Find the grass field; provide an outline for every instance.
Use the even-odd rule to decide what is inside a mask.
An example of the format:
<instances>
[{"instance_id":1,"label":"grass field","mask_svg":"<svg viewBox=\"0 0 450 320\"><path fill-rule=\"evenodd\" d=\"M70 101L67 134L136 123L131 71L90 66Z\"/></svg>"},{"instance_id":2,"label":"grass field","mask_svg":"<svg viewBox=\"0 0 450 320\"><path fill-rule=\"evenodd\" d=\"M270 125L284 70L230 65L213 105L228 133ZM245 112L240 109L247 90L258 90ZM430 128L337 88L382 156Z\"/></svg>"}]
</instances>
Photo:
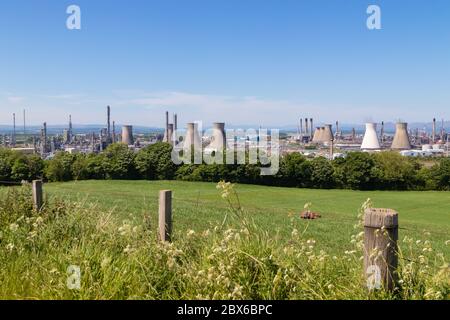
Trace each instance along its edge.
<instances>
[{"instance_id":1,"label":"grass field","mask_svg":"<svg viewBox=\"0 0 450 320\"><path fill-rule=\"evenodd\" d=\"M450 299L449 239L450 235L450 193L426 192L360 192L340 190L306 190L244 185L235 186L223 185L219 191L215 184L168 181L84 181L78 182L48 184L44 186L47 197L46 205L38 213L33 207L30 187L0 189L0 299L244 299L249 300L284 299ZM355 228L362 203L370 196L375 206L397 209L400 215L399 266L396 271L399 277L395 291L368 290L362 261L363 235L361 227ZM157 236L157 196L160 189L174 190L174 234L172 243L160 243ZM313 210L322 213L322 219L309 221L301 220L298 215L310 201ZM73 289L73 267L78 268L79 287ZM244 210L237 210L236 191ZM221 223L228 212L230 216L226 223Z\"/></svg>"},{"instance_id":2,"label":"grass field","mask_svg":"<svg viewBox=\"0 0 450 320\"><path fill-rule=\"evenodd\" d=\"M367 192L344 190L316 190L245 185L237 185L237 189L242 206L254 217L257 222L273 233L273 237L286 237L292 229L289 214L301 212L305 203L311 202L313 210L322 213L322 218L318 220L301 222L306 230L304 236L316 239L319 246L335 252L345 250L356 222L358 209L367 198L371 198L375 207L393 208L399 212L400 220L400 240L404 237L422 238L424 232L430 232L434 247L449 256L448 247L444 242L450 239L450 192L405 192L379 191ZM123 218L149 216L151 223L156 227L158 190L171 189L174 193L174 232L185 232L190 229L201 231L222 221L227 206L213 183L184 182L176 181L81 181L77 182L46 184L45 191L51 196L56 196L71 200L97 203L100 209L113 210L115 214Z\"/></svg>"}]
</instances>

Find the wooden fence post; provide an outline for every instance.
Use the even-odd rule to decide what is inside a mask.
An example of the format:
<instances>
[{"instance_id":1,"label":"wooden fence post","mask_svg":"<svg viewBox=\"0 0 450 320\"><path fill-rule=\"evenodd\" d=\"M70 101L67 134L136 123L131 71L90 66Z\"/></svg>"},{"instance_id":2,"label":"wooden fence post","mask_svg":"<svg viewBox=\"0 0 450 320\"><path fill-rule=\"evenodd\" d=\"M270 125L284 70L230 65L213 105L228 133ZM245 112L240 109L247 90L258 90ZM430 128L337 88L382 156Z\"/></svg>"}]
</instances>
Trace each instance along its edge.
<instances>
[{"instance_id":1,"label":"wooden fence post","mask_svg":"<svg viewBox=\"0 0 450 320\"><path fill-rule=\"evenodd\" d=\"M42 180L34 180L32 183L33 202L34 208L38 211L40 211L42 209L43 201L43 187L42 189L43 184Z\"/></svg>"},{"instance_id":2,"label":"wooden fence post","mask_svg":"<svg viewBox=\"0 0 450 320\"><path fill-rule=\"evenodd\" d=\"M390 291L395 288L397 279L398 253L398 248L397 244L398 236L398 213L391 209L380 209L370 208L365 210L364 223L364 270L366 274L368 287L372 290L381 288L382 287Z\"/></svg>"},{"instance_id":3,"label":"wooden fence post","mask_svg":"<svg viewBox=\"0 0 450 320\"><path fill-rule=\"evenodd\" d=\"M172 226L172 191L168 190L161 190L159 196L159 236L161 241L166 241L171 242Z\"/></svg>"}]
</instances>

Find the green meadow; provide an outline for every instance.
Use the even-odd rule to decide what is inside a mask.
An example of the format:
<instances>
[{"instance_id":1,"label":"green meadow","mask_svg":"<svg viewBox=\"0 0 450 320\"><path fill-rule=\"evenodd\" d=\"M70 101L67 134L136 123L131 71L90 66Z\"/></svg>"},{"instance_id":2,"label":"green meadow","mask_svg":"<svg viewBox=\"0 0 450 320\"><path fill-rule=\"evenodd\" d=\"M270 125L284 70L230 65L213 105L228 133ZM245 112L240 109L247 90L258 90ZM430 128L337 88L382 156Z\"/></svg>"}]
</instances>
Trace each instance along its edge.
<instances>
[{"instance_id":1,"label":"green meadow","mask_svg":"<svg viewBox=\"0 0 450 320\"><path fill-rule=\"evenodd\" d=\"M217 189L216 184L172 181L83 181L44 184L46 202L41 211L34 211L30 187L0 189L0 299L151 299L249 299L253 300L326 299L450 299L450 269L448 265L450 238L450 192L361 192L342 190L307 190L245 185L232 186L223 184ZM376 207L396 209L400 214L398 283L394 292L368 289L362 261L363 235L360 223L361 206L369 197ZM173 191L173 243L162 243L157 237L158 193L165 188ZM310 203L310 209L321 214L318 220L302 220L299 216L306 203ZM72 268L78 268L80 273L74 276Z\"/></svg>"},{"instance_id":2,"label":"green meadow","mask_svg":"<svg viewBox=\"0 0 450 320\"><path fill-rule=\"evenodd\" d=\"M312 203L312 210L321 213L322 219L302 221L304 235L317 240L319 246L336 250L345 250L356 223L359 208L368 198L372 200L374 207L391 208L399 211L400 231L400 239L405 236L416 238L421 238L424 232L429 232L437 248L446 251L445 241L450 240L450 192L440 192L362 191L340 190L320 190L270 187L250 185L237 185L236 189L242 206L247 213L253 217L258 224L262 225L275 236L284 237L291 232L290 216L299 215L306 203ZM191 229L201 231L222 221L228 204L221 198L215 183L168 181L115 181L86 181L45 184L45 190L48 195L89 204L95 203L101 210L111 210L120 218L127 219L131 216L139 217L147 216L156 229L157 224L158 190L169 189L173 191L173 215L175 232L184 232Z\"/></svg>"}]
</instances>

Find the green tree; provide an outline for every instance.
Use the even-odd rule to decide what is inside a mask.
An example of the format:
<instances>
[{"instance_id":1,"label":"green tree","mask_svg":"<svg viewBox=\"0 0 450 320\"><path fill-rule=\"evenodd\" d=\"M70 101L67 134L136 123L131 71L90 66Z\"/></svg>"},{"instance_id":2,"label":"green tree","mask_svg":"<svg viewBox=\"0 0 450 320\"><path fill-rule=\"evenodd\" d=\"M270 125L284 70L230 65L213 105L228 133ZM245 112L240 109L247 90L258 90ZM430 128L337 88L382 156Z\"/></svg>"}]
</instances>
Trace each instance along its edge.
<instances>
[{"instance_id":1,"label":"green tree","mask_svg":"<svg viewBox=\"0 0 450 320\"><path fill-rule=\"evenodd\" d=\"M417 188L418 180L418 170L420 170L420 165L416 165L414 161L408 158L402 156L396 152L381 152L374 155L375 165L379 178L379 188L393 190L400 190L413 189Z\"/></svg>"},{"instance_id":2,"label":"green tree","mask_svg":"<svg viewBox=\"0 0 450 320\"><path fill-rule=\"evenodd\" d=\"M330 161L323 157L316 157L311 162L311 186L314 188L323 188L328 189L334 187L334 169Z\"/></svg>"},{"instance_id":3,"label":"green tree","mask_svg":"<svg viewBox=\"0 0 450 320\"><path fill-rule=\"evenodd\" d=\"M440 190L450 190L450 158L444 158L440 160L439 164L435 167L433 171L436 183L436 187Z\"/></svg>"},{"instance_id":4,"label":"green tree","mask_svg":"<svg viewBox=\"0 0 450 320\"><path fill-rule=\"evenodd\" d=\"M368 153L360 152L350 152L347 156L343 162L341 167L343 176L343 181L344 187L352 189L360 190L364 190L377 189L378 175L377 171L375 167L375 162L372 155Z\"/></svg>"},{"instance_id":5,"label":"green tree","mask_svg":"<svg viewBox=\"0 0 450 320\"><path fill-rule=\"evenodd\" d=\"M72 166L76 159L75 155L65 152L58 152L51 160L47 160L45 170L44 168L45 173L45 177L50 181L68 181L73 180Z\"/></svg>"},{"instance_id":6,"label":"green tree","mask_svg":"<svg viewBox=\"0 0 450 320\"><path fill-rule=\"evenodd\" d=\"M171 156L172 150L172 146L167 143L156 143L145 148L139 151L135 159L136 168L141 176L146 179L152 180L156 179L163 180L169 180L174 179L178 166L173 163Z\"/></svg>"},{"instance_id":7,"label":"green tree","mask_svg":"<svg viewBox=\"0 0 450 320\"><path fill-rule=\"evenodd\" d=\"M12 152L8 149L2 148L0 148L0 181L11 181L11 174L12 166L13 164L11 160L12 156Z\"/></svg>"},{"instance_id":8,"label":"green tree","mask_svg":"<svg viewBox=\"0 0 450 320\"><path fill-rule=\"evenodd\" d=\"M289 186L304 187L310 185L311 169L311 165L307 159L302 155L298 153L291 153L286 155L281 159L280 164L280 168L279 172L277 176L280 183L285 186Z\"/></svg>"},{"instance_id":9,"label":"green tree","mask_svg":"<svg viewBox=\"0 0 450 320\"><path fill-rule=\"evenodd\" d=\"M44 166L44 162L40 156L38 155L30 155L27 160L29 168L29 178L30 182L31 180L42 179L43 177Z\"/></svg>"},{"instance_id":10,"label":"green tree","mask_svg":"<svg viewBox=\"0 0 450 320\"><path fill-rule=\"evenodd\" d=\"M12 179L15 181L20 181L24 180L28 181L30 176L29 166L27 162L27 160L24 156L22 157L18 157L15 161L12 167L11 174Z\"/></svg>"},{"instance_id":11,"label":"green tree","mask_svg":"<svg viewBox=\"0 0 450 320\"><path fill-rule=\"evenodd\" d=\"M103 160L103 168L107 179L135 179L137 175L135 164L135 155L133 151L129 150L128 146L124 144L120 143L116 143L109 146L105 151L102 158Z\"/></svg>"}]
</instances>

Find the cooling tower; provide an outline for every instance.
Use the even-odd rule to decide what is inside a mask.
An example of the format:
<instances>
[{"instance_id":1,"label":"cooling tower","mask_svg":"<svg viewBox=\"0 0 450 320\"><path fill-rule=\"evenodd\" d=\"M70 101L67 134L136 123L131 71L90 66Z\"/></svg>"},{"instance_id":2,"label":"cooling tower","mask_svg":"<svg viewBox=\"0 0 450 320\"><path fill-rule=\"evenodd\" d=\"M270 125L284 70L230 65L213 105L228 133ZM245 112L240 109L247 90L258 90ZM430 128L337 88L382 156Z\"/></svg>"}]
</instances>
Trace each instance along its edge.
<instances>
[{"instance_id":1,"label":"cooling tower","mask_svg":"<svg viewBox=\"0 0 450 320\"><path fill-rule=\"evenodd\" d=\"M380 145L377 134L376 129L376 123L366 123L366 130L363 141L361 147L362 150L376 150L380 149Z\"/></svg>"},{"instance_id":2,"label":"cooling tower","mask_svg":"<svg viewBox=\"0 0 450 320\"><path fill-rule=\"evenodd\" d=\"M198 124L196 123L187 123L187 130L184 143L183 144L183 149L187 149L193 146L197 147L195 148L200 148L202 145L201 138L198 131Z\"/></svg>"},{"instance_id":3,"label":"cooling tower","mask_svg":"<svg viewBox=\"0 0 450 320\"><path fill-rule=\"evenodd\" d=\"M407 129L407 123L397 123L396 126L396 130L394 138L392 144L391 149L398 150L406 150L411 149L408 132Z\"/></svg>"},{"instance_id":4,"label":"cooling tower","mask_svg":"<svg viewBox=\"0 0 450 320\"><path fill-rule=\"evenodd\" d=\"M163 139L163 143L164 142L168 143L173 144L173 138L174 128L174 124L167 124L167 129L165 135Z\"/></svg>"},{"instance_id":5,"label":"cooling tower","mask_svg":"<svg viewBox=\"0 0 450 320\"><path fill-rule=\"evenodd\" d=\"M313 143L317 143L321 141L319 141L320 135L320 127L316 127L313 137L312 141Z\"/></svg>"},{"instance_id":6,"label":"cooling tower","mask_svg":"<svg viewBox=\"0 0 450 320\"><path fill-rule=\"evenodd\" d=\"M316 142L322 143L324 140L325 127L321 127L319 128L318 141Z\"/></svg>"},{"instance_id":7,"label":"cooling tower","mask_svg":"<svg viewBox=\"0 0 450 320\"><path fill-rule=\"evenodd\" d=\"M209 146L208 145L208 149L212 149L216 151L220 151L222 152L226 146L226 144L225 123L214 123L213 125L211 142Z\"/></svg>"},{"instance_id":8,"label":"cooling tower","mask_svg":"<svg viewBox=\"0 0 450 320\"><path fill-rule=\"evenodd\" d=\"M322 137L322 142L327 143L334 140L333 138L332 125L330 124L326 124L328 125L325 125Z\"/></svg>"},{"instance_id":9,"label":"cooling tower","mask_svg":"<svg viewBox=\"0 0 450 320\"><path fill-rule=\"evenodd\" d=\"M127 125L122 127L122 143L123 143L127 145L132 145L134 144L133 133L133 127L129 125Z\"/></svg>"}]
</instances>

